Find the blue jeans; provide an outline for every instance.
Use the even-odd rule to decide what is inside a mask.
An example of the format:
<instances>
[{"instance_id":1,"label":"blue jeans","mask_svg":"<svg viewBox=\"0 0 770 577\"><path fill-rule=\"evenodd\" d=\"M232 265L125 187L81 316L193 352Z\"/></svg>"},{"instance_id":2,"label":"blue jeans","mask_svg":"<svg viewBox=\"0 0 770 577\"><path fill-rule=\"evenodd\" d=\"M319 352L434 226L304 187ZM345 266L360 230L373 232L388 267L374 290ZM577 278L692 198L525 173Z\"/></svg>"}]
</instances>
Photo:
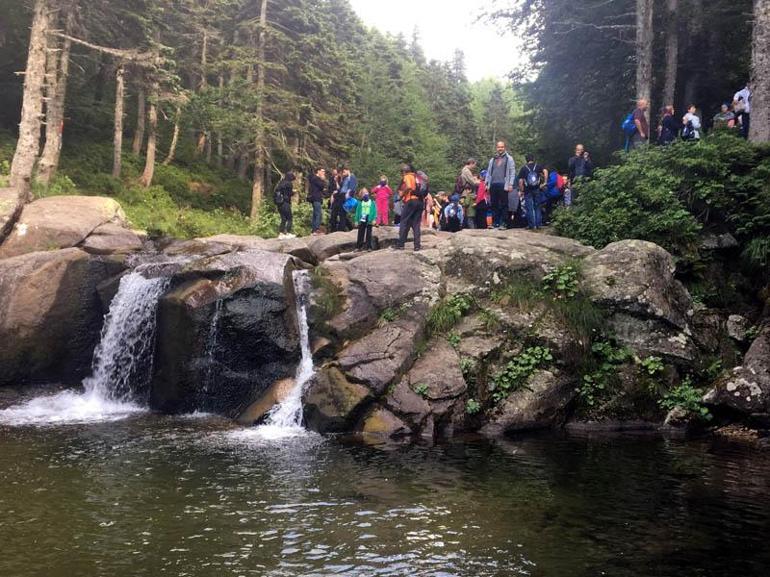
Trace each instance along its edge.
<instances>
[{"instance_id":1,"label":"blue jeans","mask_svg":"<svg viewBox=\"0 0 770 577\"><path fill-rule=\"evenodd\" d=\"M527 216L528 228L535 229L542 227L542 218L541 199L542 193L539 191L527 191L525 194L525 207Z\"/></svg>"},{"instance_id":2,"label":"blue jeans","mask_svg":"<svg viewBox=\"0 0 770 577\"><path fill-rule=\"evenodd\" d=\"M322 201L312 201L313 209L311 223L311 228L312 232L318 231L321 225L322 215Z\"/></svg>"}]
</instances>

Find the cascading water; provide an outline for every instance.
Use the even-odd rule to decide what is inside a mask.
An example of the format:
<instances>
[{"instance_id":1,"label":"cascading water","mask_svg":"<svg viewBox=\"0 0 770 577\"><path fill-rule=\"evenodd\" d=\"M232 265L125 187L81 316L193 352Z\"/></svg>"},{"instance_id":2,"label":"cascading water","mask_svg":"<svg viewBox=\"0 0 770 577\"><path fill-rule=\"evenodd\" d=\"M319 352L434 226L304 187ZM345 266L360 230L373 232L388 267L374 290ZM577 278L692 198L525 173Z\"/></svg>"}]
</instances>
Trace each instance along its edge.
<instances>
[{"instance_id":1,"label":"cascading water","mask_svg":"<svg viewBox=\"0 0 770 577\"><path fill-rule=\"evenodd\" d=\"M303 426L303 414L302 397L305 387L314 375L313 359L309 339L309 330L307 314L309 287L309 277L306 271L295 271L293 277L296 302L296 312L301 351L301 360L296 372L294 386L284 399L268 413L265 424L256 428L257 435L264 438L280 438L308 433Z\"/></svg>"},{"instance_id":2,"label":"cascading water","mask_svg":"<svg viewBox=\"0 0 770 577\"><path fill-rule=\"evenodd\" d=\"M84 392L65 391L55 395L37 398L25 403L0 411L0 424L19 425L36 425L95 422L117 420L144 410L132 397L132 387L145 385L152 374L152 357L157 305L169 282L168 278L146 278L138 272L132 272L121 279L119 290L112 302L101 335L101 340L94 353L91 377L84 379Z\"/></svg>"}]
</instances>

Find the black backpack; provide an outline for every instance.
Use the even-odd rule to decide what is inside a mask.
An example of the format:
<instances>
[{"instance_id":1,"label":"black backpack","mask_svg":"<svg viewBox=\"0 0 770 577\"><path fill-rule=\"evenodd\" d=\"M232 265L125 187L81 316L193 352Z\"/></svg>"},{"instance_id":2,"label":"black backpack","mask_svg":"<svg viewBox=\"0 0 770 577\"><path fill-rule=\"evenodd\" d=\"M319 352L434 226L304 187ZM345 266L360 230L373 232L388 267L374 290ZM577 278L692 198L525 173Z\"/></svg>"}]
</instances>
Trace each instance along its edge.
<instances>
[{"instance_id":1,"label":"black backpack","mask_svg":"<svg viewBox=\"0 0 770 577\"><path fill-rule=\"evenodd\" d=\"M530 168L529 165L526 165L528 170L527 176L525 180L526 186L531 189L538 188L540 185L541 175L538 171L533 168ZM537 168L537 165L534 167Z\"/></svg>"},{"instance_id":2,"label":"black backpack","mask_svg":"<svg viewBox=\"0 0 770 577\"><path fill-rule=\"evenodd\" d=\"M279 184L274 191L273 198L274 202L277 206L281 206L285 203L287 199L286 200L285 194L282 187L283 183L279 183Z\"/></svg>"}]
</instances>

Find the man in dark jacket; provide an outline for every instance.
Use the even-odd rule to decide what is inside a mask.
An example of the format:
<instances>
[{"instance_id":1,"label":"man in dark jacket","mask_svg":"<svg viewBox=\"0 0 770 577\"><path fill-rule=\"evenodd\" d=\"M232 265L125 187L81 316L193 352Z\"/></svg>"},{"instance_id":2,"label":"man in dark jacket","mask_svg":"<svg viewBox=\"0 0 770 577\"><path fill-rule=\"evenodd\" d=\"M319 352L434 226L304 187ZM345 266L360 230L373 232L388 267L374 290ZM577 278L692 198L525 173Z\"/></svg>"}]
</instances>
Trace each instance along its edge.
<instances>
[{"instance_id":1,"label":"man in dark jacket","mask_svg":"<svg viewBox=\"0 0 770 577\"><path fill-rule=\"evenodd\" d=\"M278 209L281 220L279 231L279 238L296 238L292 233L293 214L292 214L291 199L293 195L293 183L297 176L292 172L287 172L283 179L279 183L276 187L274 195L275 203Z\"/></svg>"},{"instance_id":2,"label":"man in dark jacket","mask_svg":"<svg viewBox=\"0 0 770 577\"><path fill-rule=\"evenodd\" d=\"M310 188L307 200L312 203L313 211L311 222L311 230L313 235L321 234L320 229L322 217L322 205L324 196L324 192L327 186L326 173L325 168L318 168L315 173L309 177L309 182Z\"/></svg>"}]
</instances>

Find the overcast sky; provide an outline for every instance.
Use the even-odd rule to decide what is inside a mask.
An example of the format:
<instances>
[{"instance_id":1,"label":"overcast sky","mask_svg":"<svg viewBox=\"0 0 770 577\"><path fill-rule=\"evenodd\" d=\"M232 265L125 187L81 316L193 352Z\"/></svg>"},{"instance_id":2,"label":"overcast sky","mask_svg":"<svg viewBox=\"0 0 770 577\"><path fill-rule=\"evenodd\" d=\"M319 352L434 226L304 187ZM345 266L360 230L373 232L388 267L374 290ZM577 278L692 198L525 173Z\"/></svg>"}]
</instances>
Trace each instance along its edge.
<instances>
[{"instance_id":1,"label":"overcast sky","mask_svg":"<svg viewBox=\"0 0 770 577\"><path fill-rule=\"evenodd\" d=\"M475 23L477 16L490 6L490 0L349 0L366 25L394 34L402 33L410 40L415 24L418 29L422 46L428 59L450 60L458 47L465 53L468 79L474 81L487 77L502 78L518 64L520 58L516 40L511 32L501 37L496 28L483 22Z\"/></svg>"}]
</instances>

